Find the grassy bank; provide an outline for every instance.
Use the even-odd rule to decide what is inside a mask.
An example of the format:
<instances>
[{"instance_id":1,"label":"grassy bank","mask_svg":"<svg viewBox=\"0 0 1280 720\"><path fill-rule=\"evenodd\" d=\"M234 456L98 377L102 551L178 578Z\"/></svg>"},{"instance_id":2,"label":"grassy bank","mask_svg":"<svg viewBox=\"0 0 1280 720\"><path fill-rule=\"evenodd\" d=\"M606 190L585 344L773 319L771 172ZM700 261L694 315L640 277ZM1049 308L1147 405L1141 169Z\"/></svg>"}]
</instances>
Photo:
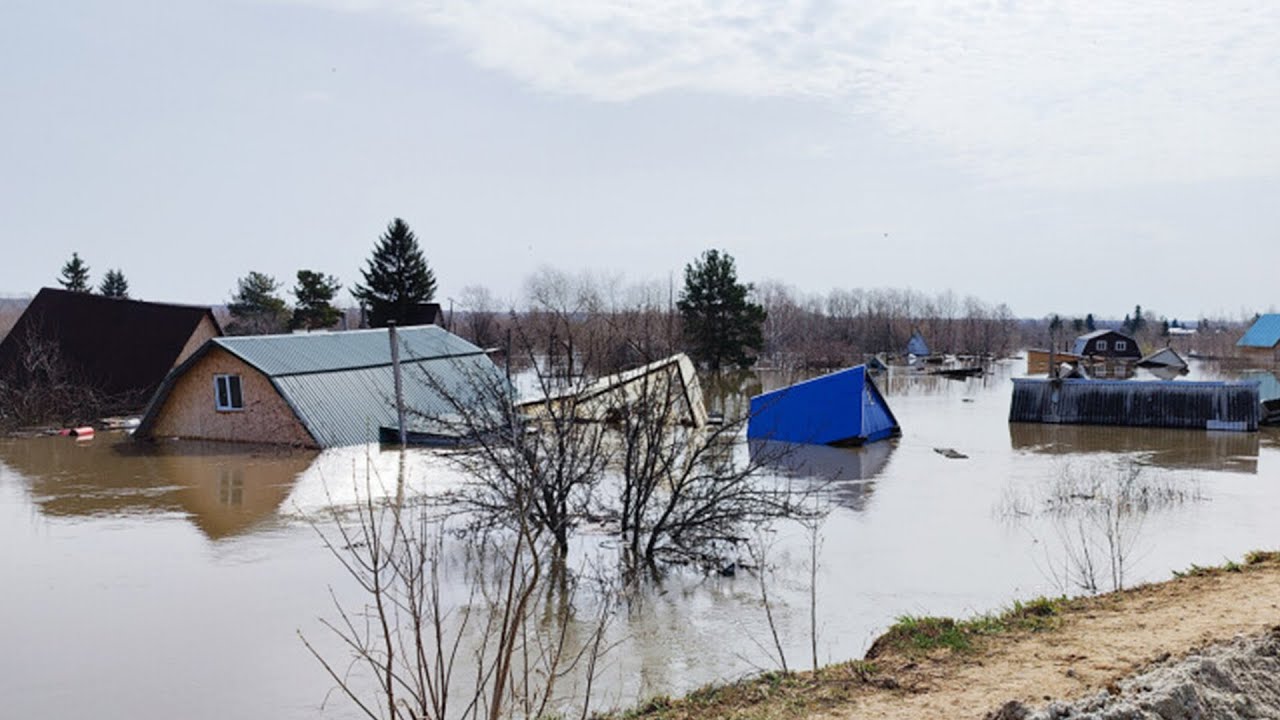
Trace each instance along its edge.
<instances>
[{"instance_id":1,"label":"grassy bank","mask_svg":"<svg viewBox=\"0 0 1280 720\"><path fill-rule=\"evenodd\" d=\"M1002 611L964 619L903 616L873 643L865 659L836 663L812 672L772 672L731 683L704 687L680 698L656 697L633 709L597 716L602 720L692 720L696 718L729 718L747 720L770 718L801 718L819 715L848 714L859 700L879 696L906 697L930 691L956 669L982 667L997 644L1006 651L1022 640L1055 633L1071 636L1074 622L1086 621L1101 613L1133 613L1138 629L1150 595L1166 589L1177 595L1195 594L1200 587L1210 587L1214 580L1246 575L1260 569L1274 575L1280 568L1280 552L1250 552L1239 562L1229 561L1214 567L1191 566L1188 570L1174 573L1174 580L1098 596L1072 599L1044 597L1016 603Z\"/></svg>"}]
</instances>

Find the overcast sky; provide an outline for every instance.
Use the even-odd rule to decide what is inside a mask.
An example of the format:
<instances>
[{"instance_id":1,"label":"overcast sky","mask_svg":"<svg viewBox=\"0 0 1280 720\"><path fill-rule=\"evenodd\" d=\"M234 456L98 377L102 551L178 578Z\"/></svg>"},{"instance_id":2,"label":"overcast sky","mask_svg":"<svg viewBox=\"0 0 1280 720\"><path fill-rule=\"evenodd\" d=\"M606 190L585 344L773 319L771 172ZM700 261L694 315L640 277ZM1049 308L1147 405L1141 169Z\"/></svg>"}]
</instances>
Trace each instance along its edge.
<instances>
[{"instance_id":1,"label":"overcast sky","mask_svg":"<svg viewBox=\"0 0 1280 720\"><path fill-rule=\"evenodd\" d=\"M138 298L195 303L224 302L240 276L258 269L290 282L299 267L335 274L349 287L389 219L402 216L418 234L445 301L473 283L517 299L525 277L542 265L666 281L707 247L731 252L745 281L781 280L811 294L852 287L902 287L976 295L1030 317L1056 312L1120 317L1138 303L1174 318L1268 310L1280 301L1280 5L1272 2L808 2L725 0L100 0L3 0L0 11L0 294L27 294L51 283L74 250L90 264L95 283L108 268L122 268Z\"/></svg>"}]
</instances>

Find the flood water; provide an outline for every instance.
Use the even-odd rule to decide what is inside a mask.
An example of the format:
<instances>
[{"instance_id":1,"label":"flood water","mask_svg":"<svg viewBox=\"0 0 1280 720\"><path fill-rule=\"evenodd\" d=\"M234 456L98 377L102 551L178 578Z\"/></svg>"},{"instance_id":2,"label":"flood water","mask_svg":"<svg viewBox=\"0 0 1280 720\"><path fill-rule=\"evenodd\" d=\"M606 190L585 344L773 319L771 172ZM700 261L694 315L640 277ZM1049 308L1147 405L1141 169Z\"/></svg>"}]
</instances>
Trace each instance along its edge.
<instances>
[{"instance_id":1,"label":"flood water","mask_svg":"<svg viewBox=\"0 0 1280 720\"><path fill-rule=\"evenodd\" d=\"M368 447L305 453L209 444L170 443L147 449L103 433L89 443L60 438L0 439L0 716L124 718L341 718L357 716L299 640L300 631L337 660L342 653L318 621L332 616L330 590L343 602L361 598L316 533L326 529L325 508L355 499L353 481L370 465L393 476L400 455ZM1126 530L1125 584L1166 579L1172 570L1238 558L1249 549L1280 547L1280 436L1273 428L1252 434L1113 428L1009 425L1010 380L1022 364L1007 364L989 376L961 381L893 374L880 384L904 430L903 438L855 450L815 447L787 456L773 470L802 482L833 481L829 515L822 524L816 576L819 656L823 662L859 657L878 633L902 614L967 615L1040 594L1075 593L1066 560L1088 530L1082 518L1052 507L1067 478L1112 478L1135 467L1167 502L1154 502ZM615 619L597 698L603 705L623 705L776 666L755 576L709 577L675 572ZM809 655L809 545L800 527L777 527L769 559L779 628L791 666L806 667ZM412 491L427 492L458 481L430 451L410 451L408 472ZM954 459L936 451L949 448L966 457Z\"/></svg>"}]
</instances>

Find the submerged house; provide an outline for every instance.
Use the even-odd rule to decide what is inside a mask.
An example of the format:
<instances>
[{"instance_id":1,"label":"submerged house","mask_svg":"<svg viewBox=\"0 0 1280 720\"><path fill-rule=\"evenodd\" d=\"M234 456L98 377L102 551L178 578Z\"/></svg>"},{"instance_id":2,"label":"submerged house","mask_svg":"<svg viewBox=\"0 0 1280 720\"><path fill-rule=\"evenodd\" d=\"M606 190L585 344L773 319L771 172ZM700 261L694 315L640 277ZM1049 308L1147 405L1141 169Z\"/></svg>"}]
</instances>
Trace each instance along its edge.
<instances>
[{"instance_id":1,"label":"submerged house","mask_svg":"<svg viewBox=\"0 0 1280 720\"><path fill-rule=\"evenodd\" d=\"M749 439L829 445L860 445L901 435L900 426L869 374L865 365L860 365L756 396L751 399L747 435Z\"/></svg>"},{"instance_id":2,"label":"submerged house","mask_svg":"<svg viewBox=\"0 0 1280 720\"><path fill-rule=\"evenodd\" d=\"M166 437L279 444L317 448L377 442L381 425L398 426L389 332L385 328L344 332L214 338L167 377L154 396L134 436L140 438ZM399 328L398 333L404 404L413 411L407 424L410 431L434 431L456 419L460 410L497 399L489 392L503 387L504 376L481 349L435 325Z\"/></svg>"},{"instance_id":3,"label":"submerged house","mask_svg":"<svg viewBox=\"0 0 1280 720\"><path fill-rule=\"evenodd\" d=\"M1264 314L1259 317L1236 344L1247 357L1273 363L1280 360L1280 314Z\"/></svg>"},{"instance_id":4,"label":"submerged house","mask_svg":"<svg viewBox=\"0 0 1280 720\"><path fill-rule=\"evenodd\" d=\"M1129 336L1114 330L1100 329L1078 337L1075 342L1071 352L1075 355L1096 358L1137 361L1143 356L1135 339Z\"/></svg>"},{"instance_id":5,"label":"submerged house","mask_svg":"<svg viewBox=\"0 0 1280 720\"><path fill-rule=\"evenodd\" d=\"M1187 362L1175 351L1169 347L1165 347L1145 356L1137 363L1139 367L1148 368L1169 368L1179 370L1186 370L1188 366Z\"/></svg>"},{"instance_id":6,"label":"submerged house","mask_svg":"<svg viewBox=\"0 0 1280 720\"><path fill-rule=\"evenodd\" d=\"M210 308L111 298L93 294L45 288L36 295L0 345L0 376L16 383L35 382L31 359L62 364L60 369L81 384L108 397L108 405L120 410L140 409L172 369L189 358L207 341L223 333Z\"/></svg>"},{"instance_id":7,"label":"submerged house","mask_svg":"<svg viewBox=\"0 0 1280 720\"><path fill-rule=\"evenodd\" d=\"M683 352L673 356L619 373L600 378L584 386L545 398L540 398L520 403L517 408L528 416L544 417L551 413L568 412L570 405L577 421L610 422L636 403L649 402L665 408L675 422L694 427L704 427L709 421L700 383L693 363Z\"/></svg>"}]
</instances>

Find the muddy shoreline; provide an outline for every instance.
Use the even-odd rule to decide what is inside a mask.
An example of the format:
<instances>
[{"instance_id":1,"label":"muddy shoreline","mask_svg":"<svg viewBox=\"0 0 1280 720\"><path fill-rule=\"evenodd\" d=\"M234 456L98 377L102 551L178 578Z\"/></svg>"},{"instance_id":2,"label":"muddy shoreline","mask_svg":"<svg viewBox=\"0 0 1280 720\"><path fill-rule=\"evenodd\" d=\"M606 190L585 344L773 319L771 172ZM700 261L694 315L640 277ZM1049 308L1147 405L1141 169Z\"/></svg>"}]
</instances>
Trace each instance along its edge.
<instances>
[{"instance_id":1,"label":"muddy shoreline","mask_svg":"<svg viewBox=\"0 0 1280 720\"><path fill-rule=\"evenodd\" d=\"M678 699L659 698L619 716L642 718L875 718L893 720L932 717L977 718L996 720L1068 718L1280 717L1280 553L1259 552L1217 568L1196 568L1170 580L1089 598L1022 605L1007 612L964 621L940 620L943 630L931 626L926 632L938 634L958 629L971 633L964 644L916 642L917 637L896 627L875 643L874 658L831 665L813 673L772 673L729 685L705 688Z\"/></svg>"}]
</instances>

